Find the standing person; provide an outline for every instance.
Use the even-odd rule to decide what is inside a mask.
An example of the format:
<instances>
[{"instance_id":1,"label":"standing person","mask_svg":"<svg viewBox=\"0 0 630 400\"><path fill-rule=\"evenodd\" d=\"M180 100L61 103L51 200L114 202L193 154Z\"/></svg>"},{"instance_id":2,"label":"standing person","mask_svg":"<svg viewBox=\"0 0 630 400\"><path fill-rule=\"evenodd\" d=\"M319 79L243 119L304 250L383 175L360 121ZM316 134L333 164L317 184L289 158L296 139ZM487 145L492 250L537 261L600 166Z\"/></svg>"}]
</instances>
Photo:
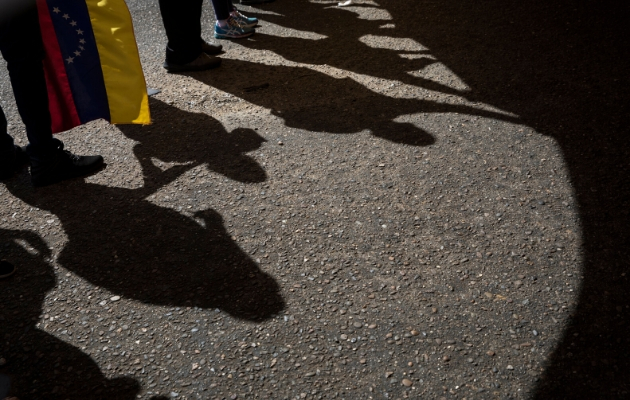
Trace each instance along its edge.
<instances>
[{"instance_id":1,"label":"standing person","mask_svg":"<svg viewBox=\"0 0 630 400\"><path fill-rule=\"evenodd\" d=\"M22 148L14 145L13 138L7 133L7 119L0 108L0 179L7 179L29 162L31 166L31 179L34 186L43 186L59 182L63 180L90 174L100 169L103 164L103 159L100 155L92 156L77 156L64 149L64 145L60 140L53 138L47 88L43 66L44 53L35 0L25 0L13 8L3 4L0 13L0 51L6 62L18 110L25 126L29 142L25 154Z\"/></svg>"},{"instance_id":2,"label":"standing person","mask_svg":"<svg viewBox=\"0 0 630 400\"><path fill-rule=\"evenodd\" d=\"M214 9L217 22L216 21L214 38L223 39L243 38L251 36L255 32L255 28L258 24L258 19L248 17L239 12L233 4L231 0L211 0Z\"/></svg>"},{"instance_id":3,"label":"standing person","mask_svg":"<svg viewBox=\"0 0 630 400\"><path fill-rule=\"evenodd\" d=\"M158 0L168 41L166 49L166 59L164 63L164 68L171 72L198 71L220 67L221 59L212 56L222 52L222 46L211 45L201 38L201 20L203 0Z\"/></svg>"}]
</instances>

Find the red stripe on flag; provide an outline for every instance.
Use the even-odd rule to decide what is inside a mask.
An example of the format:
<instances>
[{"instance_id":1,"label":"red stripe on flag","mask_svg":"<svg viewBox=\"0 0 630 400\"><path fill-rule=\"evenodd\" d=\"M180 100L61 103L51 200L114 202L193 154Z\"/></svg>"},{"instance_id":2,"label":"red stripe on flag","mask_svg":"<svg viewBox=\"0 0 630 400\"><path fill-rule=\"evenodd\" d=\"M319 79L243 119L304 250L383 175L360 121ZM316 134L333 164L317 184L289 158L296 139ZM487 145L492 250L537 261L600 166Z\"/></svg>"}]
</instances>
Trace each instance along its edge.
<instances>
[{"instance_id":1,"label":"red stripe on flag","mask_svg":"<svg viewBox=\"0 0 630 400\"><path fill-rule=\"evenodd\" d=\"M51 125L53 133L56 133L71 129L81 124L67 77L64 61L61 52L48 7L45 0L38 0L37 3L41 33L46 54L43 62L49 101L49 109L51 116Z\"/></svg>"}]
</instances>

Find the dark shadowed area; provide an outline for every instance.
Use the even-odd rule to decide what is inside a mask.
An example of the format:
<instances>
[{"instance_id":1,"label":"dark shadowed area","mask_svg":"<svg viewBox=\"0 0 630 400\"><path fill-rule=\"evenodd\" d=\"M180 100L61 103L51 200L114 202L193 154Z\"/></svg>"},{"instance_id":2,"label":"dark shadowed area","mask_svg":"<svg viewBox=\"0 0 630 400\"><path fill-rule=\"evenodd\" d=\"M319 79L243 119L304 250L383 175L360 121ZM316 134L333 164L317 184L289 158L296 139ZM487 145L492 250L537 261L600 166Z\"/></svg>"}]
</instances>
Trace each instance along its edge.
<instances>
[{"instance_id":1,"label":"dark shadowed area","mask_svg":"<svg viewBox=\"0 0 630 400\"><path fill-rule=\"evenodd\" d=\"M630 369L629 304L630 283L628 279L630 237L629 201L630 187L628 183L630 154L627 119L630 109L628 3L615 1L491 2L424 1L410 2L383 0L377 3L390 12L395 29L381 29L381 33L396 38L412 38L427 48L425 52L440 60L471 88L463 94L468 100L482 102L515 114L526 124L555 139L561 147L578 201L582 228L584 281L565 336L550 359L536 393L536 398L624 398L629 395ZM328 37L317 41L260 35L244 44L250 48L271 50L292 61L313 64L327 64L341 69L403 82L446 93L459 93L450 87L405 73L433 63L428 58L402 59L392 50L365 47L360 41L364 35L372 34L385 22L344 18L341 10L305 1L294 1L282 9L282 15L263 15L266 20L296 29L315 32ZM385 116L390 106L394 115L415 111L446 112L448 107L426 106L420 102L390 99L382 102ZM308 117L294 119L283 115L287 123L317 129ZM248 100L256 103L258 97L245 95ZM477 114L463 109L450 111Z\"/></svg>"}]
</instances>

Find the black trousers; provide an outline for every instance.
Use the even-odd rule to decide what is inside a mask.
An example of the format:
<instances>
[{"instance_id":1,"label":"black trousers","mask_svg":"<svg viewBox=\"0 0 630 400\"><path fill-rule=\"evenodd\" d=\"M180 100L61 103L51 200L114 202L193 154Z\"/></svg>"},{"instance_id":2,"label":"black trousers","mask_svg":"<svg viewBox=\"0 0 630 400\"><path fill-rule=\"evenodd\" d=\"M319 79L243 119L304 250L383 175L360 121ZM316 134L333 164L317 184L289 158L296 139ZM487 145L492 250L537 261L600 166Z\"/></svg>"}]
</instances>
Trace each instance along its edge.
<instances>
[{"instance_id":1,"label":"black trousers","mask_svg":"<svg viewBox=\"0 0 630 400\"><path fill-rule=\"evenodd\" d=\"M0 106L0 157L2 157L3 153L14 151L12 148L14 143L12 138L7 132L7 121L4 112Z\"/></svg>"},{"instance_id":2,"label":"black trousers","mask_svg":"<svg viewBox=\"0 0 630 400\"><path fill-rule=\"evenodd\" d=\"M159 4L168 41L166 52L166 58L168 62L179 64L184 64L194 60L202 53L201 46L202 41L201 34L201 20L203 0L159 0Z\"/></svg>"},{"instance_id":3,"label":"black trousers","mask_svg":"<svg viewBox=\"0 0 630 400\"><path fill-rule=\"evenodd\" d=\"M31 157L48 155L55 147L52 137L51 122L46 84L42 61L44 54L35 1L31 0L26 0L21 3L22 7L9 16L5 14L0 22L0 51L6 62L18 110L25 126L29 142L27 151ZM12 151L13 140L7 132L6 119L4 114L0 109L0 152Z\"/></svg>"}]
</instances>

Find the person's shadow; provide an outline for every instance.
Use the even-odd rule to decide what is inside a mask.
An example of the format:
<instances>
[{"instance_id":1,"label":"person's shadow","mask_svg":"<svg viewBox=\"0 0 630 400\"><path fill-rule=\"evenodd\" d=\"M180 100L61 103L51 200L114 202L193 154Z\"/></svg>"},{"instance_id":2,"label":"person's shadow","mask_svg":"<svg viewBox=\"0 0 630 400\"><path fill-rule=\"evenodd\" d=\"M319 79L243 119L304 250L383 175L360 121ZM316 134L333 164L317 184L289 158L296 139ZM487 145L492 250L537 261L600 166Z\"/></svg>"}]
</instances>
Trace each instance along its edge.
<instances>
[{"instance_id":1,"label":"person's shadow","mask_svg":"<svg viewBox=\"0 0 630 400\"><path fill-rule=\"evenodd\" d=\"M577 305L572 311L562 338L544 366L545 370L532 393L535 399L600 398L627 398L630 391L630 354L628 300L630 281L627 269L630 244L630 226L628 176L629 166L627 118L629 114L628 66L628 6L626 2L507 2L493 1L477 2L472 6L459 1L418 1L380 0L376 4L355 6L354 12L374 6L390 14L392 21L373 21L357 18L357 14L326 4L298 0L273 4L265 8L277 14L260 14L262 26L267 21L283 26L327 36L320 40L275 37L258 33L241 45L258 50L271 50L291 61L313 64L326 64L350 71L404 82L447 93L448 89L432 86L432 82L412 79L407 73L427 62L419 50L413 62L398 58L393 51L365 47L366 35L407 38L423 45L472 89L465 95L469 100L491 105L520 116L519 121L554 139L560 147L578 205L576 209L580 219L582 252L580 256L583 278ZM390 28L380 29L386 23Z\"/></svg>"},{"instance_id":2,"label":"person's shadow","mask_svg":"<svg viewBox=\"0 0 630 400\"><path fill-rule=\"evenodd\" d=\"M0 229L1 257L13 262L18 267L16 272L11 278L0 280L0 336L3 342L1 355L5 358L6 364L0 367L0 373L11 377L11 394L22 399L71 399L75 400L94 399L108 400L112 399L129 400L135 399L140 389L139 383L131 378L123 378L107 379L101 372L97 364L85 353L38 328L35 323L41 319L43 301L46 295L55 285L56 279L52 267L45 259L50 256L50 251L42 238L32 232Z\"/></svg>"},{"instance_id":3,"label":"person's shadow","mask_svg":"<svg viewBox=\"0 0 630 400\"><path fill-rule=\"evenodd\" d=\"M332 4L313 3L307 0L298 0L288 3L267 6L272 11L277 10L276 14L263 14L257 15L261 20L260 25L264 28L267 23L271 23L297 31L294 36L276 36L259 32L250 39L239 43L248 48L259 50L270 50L290 61L315 65L327 65L365 75L406 83L449 94L461 95L462 91L445 84L410 74L409 71L418 71L437 62L431 55L430 50L418 43L410 42L406 33L400 31L406 27L396 23L396 29L381 27L395 21L360 18L356 11L386 11L371 5L356 4L349 8L339 8ZM402 51L389 48L397 45L396 40L404 40ZM408 56L404 59L401 54Z\"/></svg>"},{"instance_id":4,"label":"person's shadow","mask_svg":"<svg viewBox=\"0 0 630 400\"><path fill-rule=\"evenodd\" d=\"M368 130L372 135L392 142L416 146L427 146L435 143L435 137L413 124L396 120L401 116L418 113L443 113L450 112L484 116L513 122L517 120L505 114L457 104L450 104L414 98L396 98L377 93L350 78L337 79L325 74L303 67L273 66L226 58L223 63L224 67L211 74L203 73L186 74L208 85L232 94L254 104L270 109L275 116L282 118L287 127L331 134L350 134Z\"/></svg>"},{"instance_id":5,"label":"person's shadow","mask_svg":"<svg viewBox=\"0 0 630 400\"><path fill-rule=\"evenodd\" d=\"M150 98L152 125L143 127L135 125L119 125L118 128L128 137L137 142L133 150L143 169L145 181L144 192L151 192L175 179L185 171L205 163L208 169L234 180L245 183L263 183L267 178L265 171L255 160L246 154L259 148L266 140L253 130L240 128L228 133L219 121L205 114L185 111L154 98ZM156 159L164 163L187 163L183 166L177 166L165 171L156 165L152 159Z\"/></svg>"},{"instance_id":6,"label":"person's shadow","mask_svg":"<svg viewBox=\"0 0 630 400\"><path fill-rule=\"evenodd\" d=\"M12 181L7 185L12 194L31 205L50 211L59 218L69 241L57 259L60 264L93 284L125 297L156 305L218 308L238 318L253 321L264 321L285 308L278 284L255 263L230 237L219 214L211 209L196 212L192 218L183 215L176 211L153 204L146 198L174 180L185 171L206 162L209 169L244 182L259 182L265 179L264 170L243 152L257 148L264 140L254 132L242 129L228 134L216 120L204 114L190 113L154 101L158 123L150 129L139 127L123 127L125 134L140 142L135 149L143 167L146 185L137 189L115 188L74 180L53 187L34 190L30 185ZM164 171L153 164L152 157L165 161L190 162ZM203 194L196 194L198 201L204 201ZM166 121L174 121L182 126L172 126ZM227 163L225 157L233 158Z\"/></svg>"}]
</instances>

